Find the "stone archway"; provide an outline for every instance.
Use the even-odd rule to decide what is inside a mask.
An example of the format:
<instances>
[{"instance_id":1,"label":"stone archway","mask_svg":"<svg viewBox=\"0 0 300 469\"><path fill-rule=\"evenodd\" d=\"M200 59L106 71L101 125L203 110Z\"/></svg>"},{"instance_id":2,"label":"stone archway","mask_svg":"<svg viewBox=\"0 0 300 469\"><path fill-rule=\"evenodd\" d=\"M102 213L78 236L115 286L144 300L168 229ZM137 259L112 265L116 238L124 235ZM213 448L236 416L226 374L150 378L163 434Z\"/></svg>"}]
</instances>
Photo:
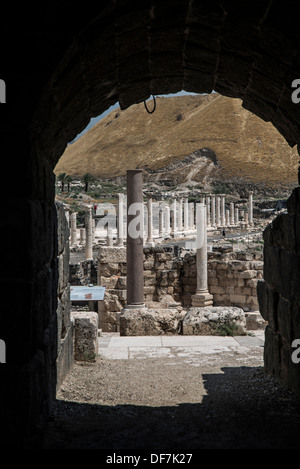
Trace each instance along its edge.
<instances>
[{"instance_id":1,"label":"stone archway","mask_svg":"<svg viewBox=\"0 0 300 469\"><path fill-rule=\"evenodd\" d=\"M56 320L58 270L53 168L67 145L86 125L91 117L98 115L118 100L123 109L150 96L184 90L198 93L216 91L225 95L242 99L244 107L266 120L271 121L291 146L299 143L300 108L291 100L291 82L300 75L298 54L300 38L297 21L299 6L289 10L284 2L264 0L247 4L235 1L216 1L184 0L159 2L153 0L141 3L129 1L107 1L88 10L69 9L69 4L61 4L59 11L48 3L31 11L26 4L16 12L7 7L5 28L1 33L2 44L6 44L8 36L15 37L11 48L3 53L1 78L6 83L6 104L1 109L1 154L6 156L6 171L13 174L17 189L12 193L9 177L1 186L4 215L3 231L11 233L2 252L3 266L2 283L5 306L0 318L1 340L5 340L7 356L3 380L7 385L1 390L2 424L7 429L3 443L15 446L39 446L39 435L48 417L51 401L55 395L57 343Z\"/></svg>"}]
</instances>

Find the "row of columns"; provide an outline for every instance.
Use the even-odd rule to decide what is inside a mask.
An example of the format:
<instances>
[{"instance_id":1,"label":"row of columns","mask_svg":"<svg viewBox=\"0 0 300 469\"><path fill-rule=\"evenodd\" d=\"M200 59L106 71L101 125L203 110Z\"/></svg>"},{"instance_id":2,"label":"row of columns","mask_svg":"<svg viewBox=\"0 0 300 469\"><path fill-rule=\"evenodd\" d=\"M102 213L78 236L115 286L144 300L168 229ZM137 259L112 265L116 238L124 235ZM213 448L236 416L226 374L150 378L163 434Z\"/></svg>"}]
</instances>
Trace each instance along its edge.
<instances>
[{"instance_id":1,"label":"row of columns","mask_svg":"<svg viewBox=\"0 0 300 469\"><path fill-rule=\"evenodd\" d=\"M195 220L195 205L186 198L183 203L182 199L178 200L174 199L171 207L166 204L160 204L159 215L159 224L158 235L161 239L164 235L171 235L173 238L178 233L188 232L195 229L194 218ZM206 206L206 214L207 226L218 227L225 227L238 224L242 217L246 226L253 224L253 193L249 192L249 213L241 211L230 202L229 209L225 210L225 196L207 196L202 198L202 204ZM92 259L92 246L95 235L95 221L92 217L92 209L88 208L86 212L85 227L80 229L80 244L86 244L86 259ZM117 212L117 246L124 246L124 195L119 193ZM151 197L147 202L148 221L147 226L147 234L146 245L154 245L153 224L153 202ZM76 211L71 214L71 226L70 235L71 247L77 243L77 234ZM107 244L112 246L113 242L112 230L108 228L107 233ZM178 217L175 216L178 212ZM141 205L143 208L143 201ZM144 216L142 215L142 221Z\"/></svg>"},{"instance_id":2,"label":"row of columns","mask_svg":"<svg viewBox=\"0 0 300 469\"><path fill-rule=\"evenodd\" d=\"M138 236L131 236L129 226L136 216L136 212L132 213L129 208L138 203L143 212L143 181L141 170L127 170L127 232L126 237L127 245L126 249L127 269L127 308L140 308L144 306L143 265L143 226L138 230ZM238 219L238 209L232 203L229 210L225 210L225 195L202 198L202 203L196 204L197 262L197 289L192 298L192 306L211 306L213 297L209 294L207 280L207 227L210 223L214 226L219 223L223 226L228 222L233 225ZM173 201L171 221L170 227L170 207L166 205L163 210L159 210L159 234L163 235L163 220L165 216L165 231L175 234L177 230L186 231L194 228L194 204L185 199L184 206L179 198L178 227L176 223L176 210L177 200ZM93 241L93 227L92 208L86 210L85 226L86 241L86 259L93 259L92 245ZM118 207L117 240L119 246L123 246L124 236L123 213L123 195L120 193ZM148 232L147 243L153 243L153 222L152 201L150 197L147 202L148 214ZM71 244L75 244L77 239L76 220L76 213L71 213ZM249 196L249 223L253 218L252 192ZM140 219L143 225L143 213Z\"/></svg>"}]
</instances>

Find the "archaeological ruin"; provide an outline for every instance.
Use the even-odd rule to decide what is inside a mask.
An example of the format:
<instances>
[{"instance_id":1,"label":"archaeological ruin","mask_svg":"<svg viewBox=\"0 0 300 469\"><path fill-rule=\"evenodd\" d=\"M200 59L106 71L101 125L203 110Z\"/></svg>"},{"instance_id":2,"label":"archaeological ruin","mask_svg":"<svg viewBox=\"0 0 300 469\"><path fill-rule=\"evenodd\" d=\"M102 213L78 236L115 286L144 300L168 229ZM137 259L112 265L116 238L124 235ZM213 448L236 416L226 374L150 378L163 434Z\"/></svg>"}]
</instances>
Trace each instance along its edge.
<instances>
[{"instance_id":1,"label":"archaeological ruin","mask_svg":"<svg viewBox=\"0 0 300 469\"><path fill-rule=\"evenodd\" d=\"M164 321L157 320L157 310L153 307L151 333L160 328L192 332L194 324L190 316L182 318L179 305L189 312L200 304L205 308L232 307L245 312L244 320L254 324L266 324L264 358L266 371L296 393L300 393L300 365L291 360L292 342L299 337L300 302L299 297L299 188L295 187L287 202L287 210L264 226L264 252L233 249L234 241L214 246L210 239L211 233L226 225L226 237L235 223L244 223L246 233L256 223L249 193L249 212L243 216L231 205L219 196L204 193L207 222L207 243L213 248L204 253L204 246L191 246L184 235L176 248L177 234L196 228L196 207L183 197L167 203L159 212L160 228L149 226L144 247L140 236L128 243L123 225L107 232L105 243L100 244L96 270L94 263L93 216L89 210L86 215L86 231L75 232L75 214L69 214L70 234L63 206L55 202L55 178L53 170L67 145L86 127L92 117L100 115L118 101L122 110L156 95L186 91L200 94L215 91L225 96L241 99L244 107L275 127L292 148L300 143L300 106L291 99L293 81L299 78L299 4L266 0L248 2L187 0L138 2L105 0L87 8L75 8L70 2L34 4L6 4L1 7L5 25L1 30L1 154L5 162L5 175L1 185L2 215L1 288L3 305L0 317L0 340L5 346L5 360L2 352L0 398L1 446L8 449L40 448L58 386L72 365L74 330L93 336L98 328L134 333L131 317L148 309L162 297L166 299ZM93 284L106 285L107 296L95 314L71 316L69 289L69 262L74 242L83 245L84 258L76 275L86 279L91 275ZM135 167L131 167L129 150L127 169L133 172L126 197L139 204L142 188ZM206 261L207 253L207 278L199 278L199 265ZM168 233L169 246L156 243ZM137 333L142 333L151 320L144 322ZM147 214L155 207L149 198Z\"/></svg>"}]
</instances>

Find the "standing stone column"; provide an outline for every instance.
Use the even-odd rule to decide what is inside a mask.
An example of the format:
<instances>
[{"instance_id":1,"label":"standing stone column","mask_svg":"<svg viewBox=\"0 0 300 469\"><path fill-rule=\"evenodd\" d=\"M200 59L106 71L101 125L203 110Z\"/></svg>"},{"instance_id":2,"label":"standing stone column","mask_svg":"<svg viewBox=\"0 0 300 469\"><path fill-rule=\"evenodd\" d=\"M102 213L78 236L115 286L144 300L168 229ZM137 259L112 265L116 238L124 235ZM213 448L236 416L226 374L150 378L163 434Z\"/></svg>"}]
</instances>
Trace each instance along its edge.
<instances>
[{"instance_id":1,"label":"standing stone column","mask_svg":"<svg viewBox=\"0 0 300 469\"><path fill-rule=\"evenodd\" d=\"M189 229L188 211L189 206L188 205L188 198L185 198L184 203L184 230L186 233Z\"/></svg>"},{"instance_id":2,"label":"standing stone column","mask_svg":"<svg viewBox=\"0 0 300 469\"><path fill-rule=\"evenodd\" d=\"M96 232L95 220L96 219L92 218L92 240L94 243L95 239L95 230Z\"/></svg>"},{"instance_id":3,"label":"standing stone column","mask_svg":"<svg viewBox=\"0 0 300 469\"><path fill-rule=\"evenodd\" d=\"M71 246L73 246L76 244L77 240L77 223L76 218L77 214L78 213L75 212L71 213Z\"/></svg>"},{"instance_id":4,"label":"standing stone column","mask_svg":"<svg viewBox=\"0 0 300 469\"><path fill-rule=\"evenodd\" d=\"M220 226L220 214L221 216L220 207L220 198L218 195L216 198L216 225L219 226Z\"/></svg>"},{"instance_id":5,"label":"standing stone column","mask_svg":"<svg viewBox=\"0 0 300 469\"><path fill-rule=\"evenodd\" d=\"M206 196L206 202L207 218L207 226L210 226L211 225L211 221L210 206L210 197L208 196Z\"/></svg>"},{"instance_id":6,"label":"standing stone column","mask_svg":"<svg viewBox=\"0 0 300 469\"><path fill-rule=\"evenodd\" d=\"M93 209L89 208L86 211L85 218L86 238L86 242L85 259L88 260L93 260L93 255L92 242L93 238L92 225L92 210Z\"/></svg>"},{"instance_id":7,"label":"standing stone column","mask_svg":"<svg viewBox=\"0 0 300 469\"><path fill-rule=\"evenodd\" d=\"M249 227L249 215L247 211L245 214L245 221L246 227Z\"/></svg>"},{"instance_id":8,"label":"standing stone column","mask_svg":"<svg viewBox=\"0 0 300 469\"><path fill-rule=\"evenodd\" d=\"M152 198L150 197L147 202L148 224L147 222L147 244L152 246L153 244L154 246L153 239L153 215Z\"/></svg>"},{"instance_id":9,"label":"standing stone column","mask_svg":"<svg viewBox=\"0 0 300 469\"><path fill-rule=\"evenodd\" d=\"M144 307L144 289L143 266L143 223L142 219L143 215L143 196L142 189L143 185L142 170L127 170L127 245L126 249L127 269L127 304L124 308L139 308Z\"/></svg>"},{"instance_id":10,"label":"standing stone column","mask_svg":"<svg viewBox=\"0 0 300 469\"><path fill-rule=\"evenodd\" d=\"M237 206L235 209L235 224L238 224L239 222L239 210Z\"/></svg>"},{"instance_id":11,"label":"standing stone column","mask_svg":"<svg viewBox=\"0 0 300 469\"><path fill-rule=\"evenodd\" d=\"M248 221L251 226L253 223L253 191L250 191L249 194L249 203L248 220Z\"/></svg>"},{"instance_id":12,"label":"standing stone column","mask_svg":"<svg viewBox=\"0 0 300 469\"><path fill-rule=\"evenodd\" d=\"M117 243L120 247L124 245L124 229L123 231L124 225L123 221L124 219L123 203L124 201L123 194L119 192L118 196L118 200L117 219Z\"/></svg>"},{"instance_id":13,"label":"standing stone column","mask_svg":"<svg viewBox=\"0 0 300 469\"><path fill-rule=\"evenodd\" d=\"M182 217L183 211L183 203L182 198L179 198L178 203L178 231L182 232L183 228L183 221Z\"/></svg>"},{"instance_id":14,"label":"standing stone column","mask_svg":"<svg viewBox=\"0 0 300 469\"><path fill-rule=\"evenodd\" d=\"M165 231L168 236L170 233L170 208L167 204L165 207Z\"/></svg>"},{"instance_id":15,"label":"standing stone column","mask_svg":"<svg viewBox=\"0 0 300 469\"><path fill-rule=\"evenodd\" d=\"M234 203L230 203L230 224L233 225L234 225Z\"/></svg>"},{"instance_id":16,"label":"standing stone column","mask_svg":"<svg viewBox=\"0 0 300 469\"><path fill-rule=\"evenodd\" d=\"M193 230L194 228L194 204L195 203L191 202L189 204L189 220L190 230Z\"/></svg>"},{"instance_id":17,"label":"standing stone column","mask_svg":"<svg viewBox=\"0 0 300 469\"><path fill-rule=\"evenodd\" d=\"M171 236L175 237L177 232L176 217L176 199L173 199L173 202L171 208L171 227L172 225L171 232Z\"/></svg>"},{"instance_id":18,"label":"standing stone column","mask_svg":"<svg viewBox=\"0 0 300 469\"><path fill-rule=\"evenodd\" d=\"M86 233L84 228L81 228L80 231L80 244L83 245L85 244L85 237Z\"/></svg>"},{"instance_id":19,"label":"standing stone column","mask_svg":"<svg viewBox=\"0 0 300 469\"><path fill-rule=\"evenodd\" d=\"M229 226L230 224L230 211L227 209L226 208L225 215L225 222L226 226Z\"/></svg>"},{"instance_id":20,"label":"standing stone column","mask_svg":"<svg viewBox=\"0 0 300 469\"><path fill-rule=\"evenodd\" d=\"M211 224L214 228L216 226L215 211L215 196L211 196Z\"/></svg>"},{"instance_id":21,"label":"standing stone column","mask_svg":"<svg viewBox=\"0 0 300 469\"><path fill-rule=\"evenodd\" d=\"M197 271L197 287L195 295L192 295L192 307L204 307L213 305L213 296L209 293L208 289L207 270L207 235L206 212L206 205L202 204L196 204L196 217L197 239L196 265Z\"/></svg>"},{"instance_id":22,"label":"standing stone column","mask_svg":"<svg viewBox=\"0 0 300 469\"><path fill-rule=\"evenodd\" d=\"M225 224L225 196L223 193L221 196L221 224L224 228Z\"/></svg>"},{"instance_id":23,"label":"standing stone column","mask_svg":"<svg viewBox=\"0 0 300 469\"><path fill-rule=\"evenodd\" d=\"M164 216L163 209L160 205L159 210L159 238L161 238L163 237L164 229L163 225L164 219L163 214Z\"/></svg>"}]
</instances>

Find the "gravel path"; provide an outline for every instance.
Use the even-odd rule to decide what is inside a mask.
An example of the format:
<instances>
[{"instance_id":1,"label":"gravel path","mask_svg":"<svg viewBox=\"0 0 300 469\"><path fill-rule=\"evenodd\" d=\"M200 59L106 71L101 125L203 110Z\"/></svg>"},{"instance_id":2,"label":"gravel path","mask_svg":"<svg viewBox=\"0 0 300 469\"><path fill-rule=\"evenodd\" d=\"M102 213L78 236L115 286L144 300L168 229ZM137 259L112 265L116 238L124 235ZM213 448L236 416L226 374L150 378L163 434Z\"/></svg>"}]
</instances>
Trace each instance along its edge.
<instances>
[{"instance_id":1,"label":"gravel path","mask_svg":"<svg viewBox=\"0 0 300 469\"><path fill-rule=\"evenodd\" d=\"M96 363L90 364L76 362L59 390L44 444L44 449L136 449L184 450L207 449L275 449L298 448L300 440L300 400L263 372L263 347L245 347L242 352L236 350L192 356L182 354L157 358L142 358L112 360L98 356Z\"/></svg>"}]
</instances>

